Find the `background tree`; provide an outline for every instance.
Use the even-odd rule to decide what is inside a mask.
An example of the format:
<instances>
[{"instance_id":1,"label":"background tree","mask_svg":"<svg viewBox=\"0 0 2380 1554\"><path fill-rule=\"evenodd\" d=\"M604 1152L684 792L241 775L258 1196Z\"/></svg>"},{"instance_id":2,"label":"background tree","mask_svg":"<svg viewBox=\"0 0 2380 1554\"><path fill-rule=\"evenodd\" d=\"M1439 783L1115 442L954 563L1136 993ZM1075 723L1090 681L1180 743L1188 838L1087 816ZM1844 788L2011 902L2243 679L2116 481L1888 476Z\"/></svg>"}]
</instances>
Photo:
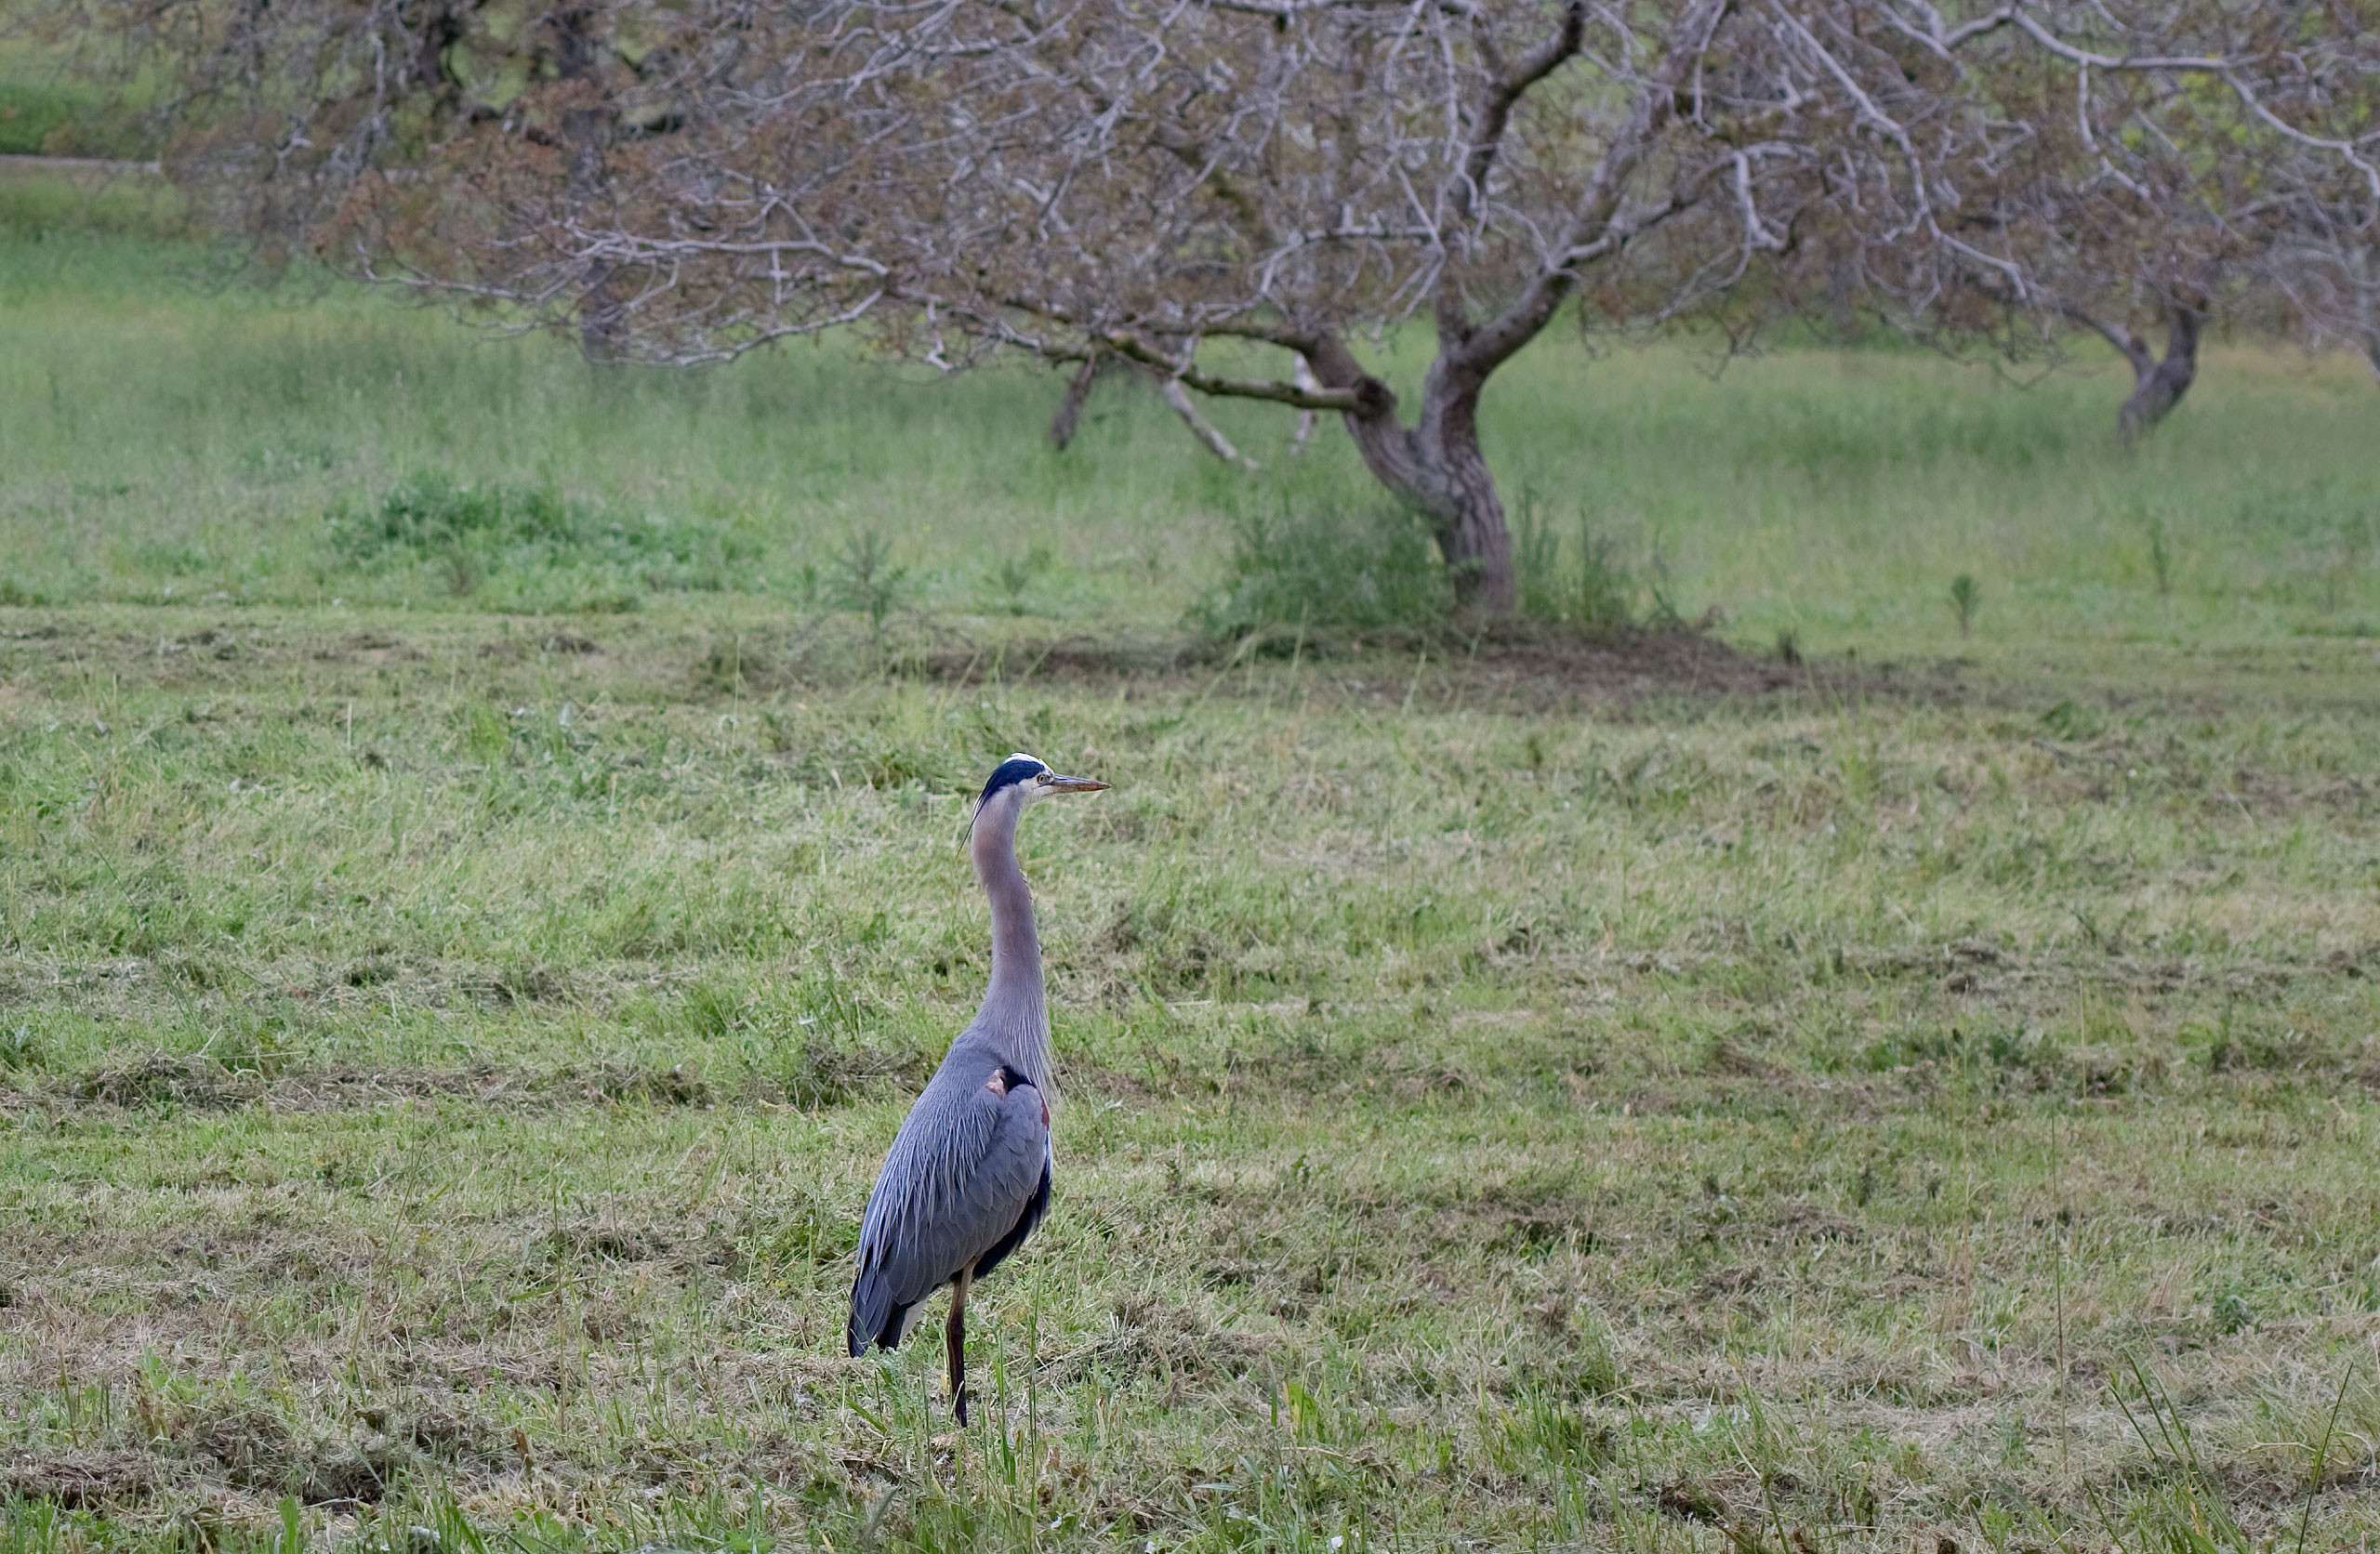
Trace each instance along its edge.
<instances>
[{"instance_id":1,"label":"background tree","mask_svg":"<svg viewBox=\"0 0 2380 1554\"><path fill-rule=\"evenodd\" d=\"M615 145L666 138L681 126L685 104L662 33L640 30L637 8L588 0L536 6L489 0L304 0L293 5L218 5L189 0L64 0L33 14L49 41L72 46L85 69L121 79L160 74L167 89L152 114L164 132L165 167L218 229L245 237L270 265L308 250L345 257L360 235L353 222L377 200L363 191L421 180L458 141L487 145L490 131L512 156L546 164L557 197L580 219L602 219ZM567 306L589 359L616 358L617 311L607 275L596 267L581 272Z\"/></svg>"},{"instance_id":2,"label":"background tree","mask_svg":"<svg viewBox=\"0 0 2380 1554\"><path fill-rule=\"evenodd\" d=\"M2132 371L2132 387L2116 414L2119 440L2130 446L2177 408L2197 379L2201 344L2215 311L2269 238L2273 203L2260 196L2241 159L2222 154L2233 106L2202 77L2139 71L2099 85L2087 64L2072 72L2077 112L2065 125L2042 104L2045 165L2022 192L2032 207L2014 214L2007 229L2025 256L2034 292L2030 303L2045 330L2079 325L2113 347Z\"/></svg>"},{"instance_id":3,"label":"background tree","mask_svg":"<svg viewBox=\"0 0 2380 1554\"><path fill-rule=\"evenodd\" d=\"M2373 123L2365 99L2374 63L2368 30L2354 24L2358 6L2265 7L2207 12L2184 39L2141 29L2093 46L2052 38L2044 46L2068 67L2061 76L2031 79L2012 72L1998 84L2019 96L2012 113L2037 127L2030 171L1981 218L2022 262L2030 297L1998 275L1979 277L1987 290L2033 309L2045 331L2076 324L2102 337L2127 361L2135 381L2117 415L2121 439L2132 443L2177 407L2197 378L2202 338L2218 310L2257 290L2295 217L2317 210L2334 222L2353 201L2346 193L2369 172L2372 145L2308 131L2302 125Z\"/></svg>"},{"instance_id":4,"label":"background tree","mask_svg":"<svg viewBox=\"0 0 2380 1554\"><path fill-rule=\"evenodd\" d=\"M2303 218L2278 243L2269 266L2277 283L2290 298L2316 345L2336 340L2360 352L2380 382L2380 225L2370 218L2348 218L2340 207L2316 206L2304 210Z\"/></svg>"},{"instance_id":5,"label":"background tree","mask_svg":"<svg viewBox=\"0 0 2380 1554\"><path fill-rule=\"evenodd\" d=\"M125 0L128 26L206 33L193 79L246 91L208 126L224 164L299 188L300 227L366 275L507 303L642 360L721 362L792 335L859 325L881 349L953 370L1005 350L1078 365L1109 356L1157 374L1174 394L1257 400L1340 416L1374 477L1428 517L1464 605L1492 614L1514 606L1512 547L1478 423L1482 393L1498 370L1575 301L1590 328L1643 331L1717 307L1751 315L1792 302L1800 275L1821 271L1903 318L1928 318L1981 275L2026 308L2043 308L2041 183L2072 149L2012 104L2057 101L2099 142L2118 125L2078 82L2195 80L2239 106L2211 159L2244 158L2275 138L2354 161L2356 142L2285 115L2320 112L2296 55L2342 5L2262 7L2256 23L2218 1L2011 4L1953 21L1920 0L1699 0L1645 7L1518 0L954 0L926 7L857 0L755 8L739 0L618 1L521 20L347 0L291 0L307 18L169 0ZM1409 321L1432 341L1419 382L1393 385L1384 341ZM508 73L529 36L552 39L516 87Z\"/></svg>"},{"instance_id":6,"label":"background tree","mask_svg":"<svg viewBox=\"0 0 2380 1554\"><path fill-rule=\"evenodd\" d=\"M2357 163L2293 148L2297 153L2274 169L2274 182L2287 191L2278 231L2263 256L2261 276L2291 308L2307 335L2317 344L2338 342L2360 353L2380 381L2380 179L2366 179ZM2345 104L2360 93L2360 104L2343 114L2380 127L2380 70L2373 70L2341 85L2337 97ZM2365 143L2380 142L2378 130Z\"/></svg>"}]
</instances>

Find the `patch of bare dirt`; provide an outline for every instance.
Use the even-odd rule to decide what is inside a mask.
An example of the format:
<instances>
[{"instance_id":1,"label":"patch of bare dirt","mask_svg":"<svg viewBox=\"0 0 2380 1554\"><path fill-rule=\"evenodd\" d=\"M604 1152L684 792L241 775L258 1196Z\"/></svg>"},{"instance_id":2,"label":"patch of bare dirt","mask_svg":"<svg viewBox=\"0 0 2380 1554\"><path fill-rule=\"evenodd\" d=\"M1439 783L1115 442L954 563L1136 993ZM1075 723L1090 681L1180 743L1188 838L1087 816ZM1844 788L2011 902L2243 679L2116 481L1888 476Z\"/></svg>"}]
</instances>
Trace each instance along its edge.
<instances>
[{"instance_id":1,"label":"patch of bare dirt","mask_svg":"<svg viewBox=\"0 0 2380 1554\"><path fill-rule=\"evenodd\" d=\"M1080 635L1038 642L1026 642L990 647L964 644L935 649L915 658L907 667L919 678L938 682L970 683L993 678L1015 681L1040 679L1077 682L1170 675L1203 666L1210 668L1224 655L1197 639L1183 638L1114 638Z\"/></svg>"},{"instance_id":2,"label":"patch of bare dirt","mask_svg":"<svg viewBox=\"0 0 2380 1554\"><path fill-rule=\"evenodd\" d=\"M242 633L231 626L204 627L183 638L159 638L152 640L150 650L160 659L186 655L226 662L261 655L275 646L255 632Z\"/></svg>"},{"instance_id":3,"label":"patch of bare dirt","mask_svg":"<svg viewBox=\"0 0 2380 1554\"><path fill-rule=\"evenodd\" d=\"M512 1072L483 1063L462 1069L335 1065L265 1073L231 1070L205 1056L156 1052L136 1056L62 1080L46 1091L13 1091L14 1098L27 1105L115 1107L129 1110L172 1106L194 1111L222 1111L251 1105L298 1114L377 1110L399 1104L457 1100L493 1108L528 1110L572 1104L644 1104L701 1107L724 1100L702 1075L681 1066L661 1067L602 1060L540 1074Z\"/></svg>"},{"instance_id":4,"label":"patch of bare dirt","mask_svg":"<svg viewBox=\"0 0 2380 1554\"><path fill-rule=\"evenodd\" d=\"M565 630L557 630L536 639L520 637L507 637L483 642L477 650L480 657L507 663L522 662L533 656L583 656L602 652L601 644L589 638Z\"/></svg>"},{"instance_id":5,"label":"patch of bare dirt","mask_svg":"<svg viewBox=\"0 0 2380 1554\"><path fill-rule=\"evenodd\" d=\"M360 662L376 665L426 661L427 655L403 640L383 632L365 630L349 634L335 643L316 649L312 656L323 662Z\"/></svg>"},{"instance_id":6,"label":"patch of bare dirt","mask_svg":"<svg viewBox=\"0 0 2380 1554\"><path fill-rule=\"evenodd\" d=\"M674 1106L707 1106L715 1100L711 1086L700 1073L682 1065L667 1066L615 1061L602 1061L573 1069L561 1077L589 1101L601 1103L641 1103Z\"/></svg>"},{"instance_id":7,"label":"patch of bare dirt","mask_svg":"<svg viewBox=\"0 0 2380 1554\"><path fill-rule=\"evenodd\" d=\"M249 1076L235 1075L213 1060L198 1055L154 1052L91 1071L70 1084L71 1093L78 1100L130 1108L171 1104L200 1110L219 1110L242 1104L257 1095L259 1086Z\"/></svg>"},{"instance_id":8,"label":"patch of bare dirt","mask_svg":"<svg viewBox=\"0 0 2380 1554\"><path fill-rule=\"evenodd\" d=\"M1262 1358L1267 1346L1251 1336L1219 1325L1198 1310L1154 1296L1137 1296L1116 1305L1113 1332L1107 1338L1046 1363L1046 1372L1053 1381L1086 1368L1110 1369L1135 1376L1161 1377L1177 1388L1185 1380L1243 1376Z\"/></svg>"},{"instance_id":9,"label":"patch of bare dirt","mask_svg":"<svg viewBox=\"0 0 2380 1554\"><path fill-rule=\"evenodd\" d=\"M1941 701L1970 695L1951 663L1916 667L1784 658L1747 652L1701 629L1687 627L1593 638L1512 623L1474 637L1411 634L1218 645L1185 638L1111 639L1083 637L1007 646L996 652L978 647L947 648L924 654L910 665L922 678L963 682L988 678L1091 682L1119 679L1212 678L1219 674L1294 655L1316 672L1319 683L1358 699L1506 704L1525 711L1588 705L1617 709L1674 702L1758 698L1809 691Z\"/></svg>"},{"instance_id":10,"label":"patch of bare dirt","mask_svg":"<svg viewBox=\"0 0 2380 1554\"><path fill-rule=\"evenodd\" d=\"M420 1068L369 1069L347 1065L336 1066L281 1075L264 1091L262 1099L276 1112L300 1113L377 1110L396 1103L457 1098L497 1106L529 1092L518 1078L484 1064L458 1071Z\"/></svg>"},{"instance_id":11,"label":"patch of bare dirt","mask_svg":"<svg viewBox=\"0 0 2380 1554\"><path fill-rule=\"evenodd\" d=\"M800 1054L782 1076L782 1098L788 1103L808 1112L844 1105L864 1096L889 1091L906 1092L922 1085L939 1060L939 1055L920 1048L882 1048L843 1045L815 1039L806 1042Z\"/></svg>"},{"instance_id":12,"label":"patch of bare dirt","mask_svg":"<svg viewBox=\"0 0 2380 1554\"><path fill-rule=\"evenodd\" d=\"M34 1455L0 1468L0 1484L14 1495L74 1509L102 1509L145 1499L159 1488L156 1460L145 1454L126 1450L103 1451L93 1450Z\"/></svg>"}]
</instances>

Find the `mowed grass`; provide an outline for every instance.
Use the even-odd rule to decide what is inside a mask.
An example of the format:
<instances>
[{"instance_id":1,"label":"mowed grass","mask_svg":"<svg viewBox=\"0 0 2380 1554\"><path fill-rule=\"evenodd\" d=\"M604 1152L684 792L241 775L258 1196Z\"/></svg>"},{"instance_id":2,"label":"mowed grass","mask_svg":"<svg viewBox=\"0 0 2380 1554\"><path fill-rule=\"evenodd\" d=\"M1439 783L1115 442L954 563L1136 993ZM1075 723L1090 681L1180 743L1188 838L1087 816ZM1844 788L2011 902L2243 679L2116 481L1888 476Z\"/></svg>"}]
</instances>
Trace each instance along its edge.
<instances>
[{"instance_id":1,"label":"mowed grass","mask_svg":"<svg viewBox=\"0 0 2380 1554\"><path fill-rule=\"evenodd\" d=\"M2380 795L2367 385L2327 364L2227 351L2168 438L2129 462L2106 447L2106 376L2011 391L1924 358L1793 352L1709 382L1687 357L1533 353L1492 403L1507 479L1566 526L1585 510L1684 613L1719 606L1735 644L1312 640L1286 659L1185 648L1179 623L1222 572L1236 516L1372 500L1334 438L1254 483L1209 464L1153 404L1120 391L1064 458L1037 441L1055 384L1030 374L927 384L862 371L836 346L699 378L599 383L538 342L485 343L377 298L193 293L194 249L46 224L0 263L0 1535L15 1547L860 1548L2331 1549L2379 1543ZM903 1108L981 992L985 925L961 848L966 789L1017 747L1117 784L1028 820L1064 1083L1052 1215L972 1305L984 1420L954 1428L930 1343L860 1363L840 1353L858 1208ZM853 544L876 533L906 571L879 631L853 603ZM1964 571L1983 601L1963 639L1947 591ZM1233 434L1274 452L1286 428L1250 415Z\"/></svg>"}]
</instances>

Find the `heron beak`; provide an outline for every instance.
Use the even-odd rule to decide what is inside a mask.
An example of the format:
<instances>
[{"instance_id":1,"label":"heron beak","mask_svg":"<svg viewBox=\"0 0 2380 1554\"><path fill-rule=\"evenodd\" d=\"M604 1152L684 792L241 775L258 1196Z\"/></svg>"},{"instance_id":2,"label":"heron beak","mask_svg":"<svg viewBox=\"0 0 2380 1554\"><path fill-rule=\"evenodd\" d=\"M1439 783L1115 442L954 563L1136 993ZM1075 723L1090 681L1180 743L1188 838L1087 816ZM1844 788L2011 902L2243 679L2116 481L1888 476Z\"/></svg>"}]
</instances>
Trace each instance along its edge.
<instances>
[{"instance_id":1,"label":"heron beak","mask_svg":"<svg viewBox=\"0 0 2380 1554\"><path fill-rule=\"evenodd\" d=\"M1052 775L1046 785L1051 791L1060 793L1082 793L1103 791L1110 785L1104 782L1085 777Z\"/></svg>"}]
</instances>

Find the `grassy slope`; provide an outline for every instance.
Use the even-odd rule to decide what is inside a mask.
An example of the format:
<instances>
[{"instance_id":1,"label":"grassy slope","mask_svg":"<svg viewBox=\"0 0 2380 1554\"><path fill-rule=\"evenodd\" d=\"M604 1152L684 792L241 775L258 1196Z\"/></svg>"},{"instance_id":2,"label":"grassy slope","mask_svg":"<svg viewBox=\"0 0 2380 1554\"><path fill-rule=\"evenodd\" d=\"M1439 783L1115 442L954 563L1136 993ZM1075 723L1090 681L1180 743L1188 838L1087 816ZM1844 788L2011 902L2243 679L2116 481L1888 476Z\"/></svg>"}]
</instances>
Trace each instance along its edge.
<instances>
[{"instance_id":1,"label":"grassy slope","mask_svg":"<svg viewBox=\"0 0 2380 1554\"><path fill-rule=\"evenodd\" d=\"M377 1529L418 1547L509 1528L534 1547L742 1539L948 1546L1824 1547L2162 1547L2226 1505L2262 1540L2322 1548L2380 1539L2380 1244L2372 1208L2380 914L2368 386L2293 362L2225 352L2174 433L2131 464L2106 452L2107 377L2013 393L1923 360L1794 354L1707 382L1675 357L1526 358L1490 426L1512 484L1591 511L1684 605L1856 662L1716 695L1596 654L1380 657L1087 676L996 647L956 682L972 643L1168 632L1221 557L1230 510L1285 499L1210 468L1155 408L1120 395L1064 460L1038 447L1039 377L906 385L811 352L698 381L599 387L535 345L483 345L375 300L197 296L162 278L192 255L132 238L50 233L1 253L0 681L0 1450L8 1540L35 1548L145 1544L195 1526L231 1541ZM983 927L958 843L964 780L1014 746L1081 762L1119 786L1030 821L1068 1084L1058 1208L975 1309L1002 1401L972 1438L949 1429L927 1348L885 1366L835 1356L854 1213L901 1105L981 986ZM560 492L596 516L551 540L466 559L341 547L391 486L425 470ZM892 535L918 583L892 626L894 671L823 595L854 529ZM1369 500L1329 439L1288 479L1291 501ZM2138 1397L2137 1362L2188 1421L2204 1472L2181 1469ZM1986 590L1972 640L1956 639L1942 590L1964 569ZM996 568L1047 544L1012 624ZM1952 651L1963 665L1874 674L1863 663ZM2339 1378L2360 1363L2319 1474L2313 1463Z\"/></svg>"}]
</instances>

